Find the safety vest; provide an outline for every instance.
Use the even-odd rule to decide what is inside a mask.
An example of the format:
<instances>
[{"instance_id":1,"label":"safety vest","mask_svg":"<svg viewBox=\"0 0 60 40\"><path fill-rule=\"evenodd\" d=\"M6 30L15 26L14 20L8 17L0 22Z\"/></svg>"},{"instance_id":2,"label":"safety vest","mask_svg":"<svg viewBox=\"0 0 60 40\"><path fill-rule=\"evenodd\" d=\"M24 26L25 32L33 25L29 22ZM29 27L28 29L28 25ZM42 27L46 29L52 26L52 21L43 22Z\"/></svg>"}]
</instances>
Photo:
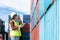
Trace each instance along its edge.
<instances>
[{"instance_id":1,"label":"safety vest","mask_svg":"<svg viewBox=\"0 0 60 40\"><path fill-rule=\"evenodd\" d=\"M20 28L16 29L17 30L12 30L11 25L10 27L10 36L22 36ZM19 26L19 22L14 21L16 20L11 20L13 21L15 26L18 27Z\"/></svg>"}]
</instances>

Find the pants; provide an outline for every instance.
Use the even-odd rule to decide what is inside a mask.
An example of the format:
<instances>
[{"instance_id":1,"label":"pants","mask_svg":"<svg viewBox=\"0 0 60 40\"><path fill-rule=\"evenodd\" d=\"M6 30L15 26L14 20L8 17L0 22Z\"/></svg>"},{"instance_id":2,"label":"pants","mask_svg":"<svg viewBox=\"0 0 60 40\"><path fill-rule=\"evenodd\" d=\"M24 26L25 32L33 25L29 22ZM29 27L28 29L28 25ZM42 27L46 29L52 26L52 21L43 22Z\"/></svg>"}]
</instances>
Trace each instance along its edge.
<instances>
[{"instance_id":1,"label":"pants","mask_svg":"<svg viewBox=\"0 0 60 40\"><path fill-rule=\"evenodd\" d=\"M14 36L15 37L11 37L11 40L20 40L20 37Z\"/></svg>"}]
</instances>

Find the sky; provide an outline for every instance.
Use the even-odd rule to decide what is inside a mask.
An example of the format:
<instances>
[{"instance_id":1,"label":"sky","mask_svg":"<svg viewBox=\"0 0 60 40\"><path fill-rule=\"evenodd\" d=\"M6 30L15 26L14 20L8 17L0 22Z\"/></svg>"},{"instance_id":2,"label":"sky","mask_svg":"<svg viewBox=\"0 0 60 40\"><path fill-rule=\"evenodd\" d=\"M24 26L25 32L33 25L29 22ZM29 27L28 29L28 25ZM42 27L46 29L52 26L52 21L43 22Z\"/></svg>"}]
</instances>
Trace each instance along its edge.
<instances>
[{"instance_id":1,"label":"sky","mask_svg":"<svg viewBox=\"0 0 60 40\"><path fill-rule=\"evenodd\" d=\"M31 6L30 3L31 5L31 0L0 0L0 6L6 6L14 8L17 10L25 13L30 14L30 10Z\"/></svg>"}]
</instances>

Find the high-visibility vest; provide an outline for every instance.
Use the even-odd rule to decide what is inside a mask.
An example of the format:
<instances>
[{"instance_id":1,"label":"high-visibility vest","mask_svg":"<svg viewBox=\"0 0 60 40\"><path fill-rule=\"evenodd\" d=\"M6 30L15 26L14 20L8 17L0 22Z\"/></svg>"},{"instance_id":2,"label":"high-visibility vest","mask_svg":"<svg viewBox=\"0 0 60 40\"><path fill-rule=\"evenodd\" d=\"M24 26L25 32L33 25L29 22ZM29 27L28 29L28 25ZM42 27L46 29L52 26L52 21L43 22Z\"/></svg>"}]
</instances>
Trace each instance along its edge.
<instances>
[{"instance_id":1,"label":"high-visibility vest","mask_svg":"<svg viewBox=\"0 0 60 40\"><path fill-rule=\"evenodd\" d=\"M11 25L10 27L10 36L22 36L20 28L16 29L17 30L12 30ZM11 20L13 21L15 26L18 27L19 26L19 22L14 21L16 20Z\"/></svg>"}]
</instances>

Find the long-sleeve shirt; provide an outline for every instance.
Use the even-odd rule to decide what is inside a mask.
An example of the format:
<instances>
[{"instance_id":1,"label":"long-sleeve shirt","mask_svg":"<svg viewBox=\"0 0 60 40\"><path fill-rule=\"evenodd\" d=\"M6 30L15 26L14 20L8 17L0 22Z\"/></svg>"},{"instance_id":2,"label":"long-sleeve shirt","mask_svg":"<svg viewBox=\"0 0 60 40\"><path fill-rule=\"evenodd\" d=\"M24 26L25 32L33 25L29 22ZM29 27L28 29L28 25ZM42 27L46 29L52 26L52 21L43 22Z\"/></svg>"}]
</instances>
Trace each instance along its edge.
<instances>
[{"instance_id":1,"label":"long-sleeve shirt","mask_svg":"<svg viewBox=\"0 0 60 40\"><path fill-rule=\"evenodd\" d=\"M18 27L14 25L14 22L12 20L10 23L12 29L14 30L18 29Z\"/></svg>"}]
</instances>

